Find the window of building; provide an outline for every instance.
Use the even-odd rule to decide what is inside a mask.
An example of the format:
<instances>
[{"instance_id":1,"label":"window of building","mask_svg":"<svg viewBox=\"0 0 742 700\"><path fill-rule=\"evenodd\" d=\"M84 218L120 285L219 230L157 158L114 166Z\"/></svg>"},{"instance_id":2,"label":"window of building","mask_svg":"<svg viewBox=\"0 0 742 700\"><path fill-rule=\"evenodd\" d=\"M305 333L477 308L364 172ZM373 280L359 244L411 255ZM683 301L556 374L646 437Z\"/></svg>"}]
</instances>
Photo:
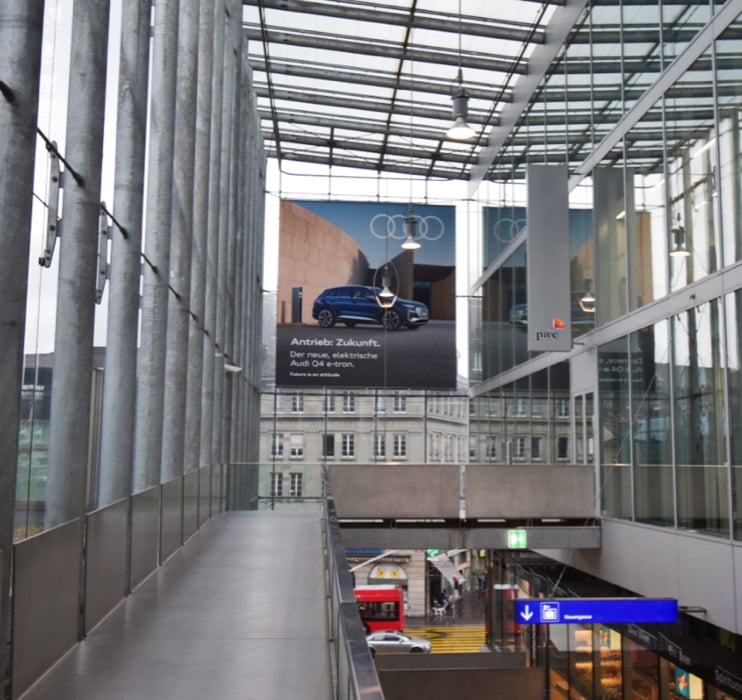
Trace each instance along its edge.
<instances>
[{"instance_id":1,"label":"window of building","mask_svg":"<svg viewBox=\"0 0 742 700\"><path fill-rule=\"evenodd\" d=\"M531 437L531 461L542 461L542 444L543 440L542 437Z\"/></svg>"},{"instance_id":2,"label":"window of building","mask_svg":"<svg viewBox=\"0 0 742 700\"><path fill-rule=\"evenodd\" d=\"M498 413L497 408L497 399L493 397L488 397L487 402L488 400L488 416L497 416Z\"/></svg>"},{"instance_id":3,"label":"window of building","mask_svg":"<svg viewBox=\"0 0 742 700\"><path fill-rule=\"evenodd\" d=\"M498 437L493 435L488 435L486 441L486 458L489 460L493 460L497 459L497 449Z\"/></svg>"},{"instance_id":4,"label":"window of building","mask_svg":"<svg viewBox=\"0 0 742 700\"><path fill-rule=\"evenodd\" d=\"M350 433L343 433L342 436L342 457L355 457L355 438L354 434Z\"/></svg>"},{"instance_id":5,"label":"window of building","mask_svg":"<svg viewBox=\"0 0 742 700\"><path fill-rule=\"evenodd\" d=\"M271 455L274 457L279 457L283 456L284 444L284 437L282 433L273 433L272 436Z\"/></svg>"},{"instance_id":6,"label":"window of building","mask_svg":"<svg viewBox=\"0 0 742 700\"><path fill-rule=\"evenodd\" d=\"M513 410L514 416L519 417L528 417L528 399L522 397L514 400L513 406Z\"/></svg>"},{"instance_id":7,"label":"window of building","mask_svg":"<svg viewBox=\"0 0 742 700\"><path fill-rule=\"evenodd\" d=\"M304 413L304 398L303 394L294 394L292 397L292 413Z\"/></svg>"},{"instance_id":8,"label":"window of building","mask_svg":"<svg viewBox=\"0 0 742 700\"><path fill-rule=\"evenodd\" d=\"M532 399L531 404L531 417L542 417L542 409L543 399Z\"/></svg>"},{"instance_id":9,"label":"window of building","mask_svg":"<svg viewBox=\"0 0 742 700\"><path fill-rule=\"evenodd\" d=\"M399 413L406 412L407 408L407 397L405 393L399 392L395 392L394 397L393 411Z\"/></svg>"},{"instance_id":10,"label":"window of building","mask_svg":"<svg viewBox=\"0 0 742 700\"><path fill-rule=\"evenodd\" d=\"M452 435L446 435L444 439L445 451L445 455L444 460L447 462L453 462L453 447L454 443Z\"/></svg>"},{"instance_id":11,"label":"window of building","mask_svg":"<svg viewBox=\"0 0 742 700\"><path fill-rule=\"evenodd\" d=\"M280 472L271 472L271 497L279 497L283 496L283 474Z\"/></svg>"},{"instance_id":12,"label":"window of building","mask_svg":"<svg viewBox=\"0 0 742 700\"><path fill-rule=\"evenodd\" d=\"M356 398L354 392L344 392L343 397L343 412L348 413L355 412L356 408Z\"/></svg>"},{"instance_id":13,"label":"window of building","mask_svg":"<svg viewBox=\"0 0 742 700\"><path fill-rule=\"evenodd\" d=\"M335 456L335 435L326 433L322 435L322 457L330 457Z\"/></svg>"},{"instance_id":14,"label":"window of building","mask_svg":"<svg viewBox=\"0 0 742 700\"><path fill-rule=\"evenodd\" d=\"M471 435L469 438L469 460L476 460L477 456L477 436Z\"/></svg>"},{"instance_id":15,"label":"window of building","mask_svg":"<svg viewBox=\"0 0 742 700\"><path fill-rule=\"evenodd\" d=\"M436 462L440 460L440 448L439 444L440 438L439 434L435 433L431 433L429 439L429 457L431 462Z\"/></svg>"},{"instance_id":16,"label":"window of building","mask_svg":"<svg viewBox=\"0 0 742 700\"><path fill-rule=\"evenodd\" d=\"M304 456L304 435L300 433L291 433L290 436L290 458L300 458Z\"/></svg>"},{"instance_id":17,"label":"window of building","mask_svg":"<svg viewBox=\"0 0 742 700\"><path fill-rule=\"evenodd\" d=\"M374 409L377 414L385 412L386 399L387 398L383 395L376 394L374 398Z\"/></svg>"},{"instance_id":18,"label":"window of building","mask_svg":"<svg viewBox=\"0 0 742 700\"><path fill-rule=\"evenodd\" d=\"M407 454L407 435L402 433L398 433L393 435L393 456L396 458L406 458Z\"/></svg>"},{"instance_id":19,"label":"window of building","mask_svg":"<svg viewBox=\"0 0 742 700\"><path fill-rule=\"evenodd\" d=\"M303 497L303 474L296 472L290 472L289 475L289 496L294 497Z\"/></svg>"},{"instance_id":20,"label":"window of building","mask_svg":"<svg viewBox=\"0 0 742 700\"><path fill-rule=\"evenodd\" d=\"M569 438L566 436L557 436L557 459L564 460L568 459L569 455Z\"/></svg>"},{"instance_id":21,"label":"window of building","mask_svg":"<svg viewBox=\"0 0 742 700\"><path fill-rule=\"evenodd\" d=\"M375 458L385 458L386 454L386 437L385 433L374 433L373 449L373 453Z\"/></svg>"},{"instance_id":22,"label":"window of building","mask_svg":"<svg viewBox=\"0 0 742 700\"><path fill-rule=\"evenodd\" d=\"M569 399L564 398L556 399L557 411L557 416L561 418L567 418L570 416L570 412Z\"/></svg>"},{"instance_id":23,"label":"window of building","mask_svg":"<svg viewBox=\"0 0 742 700\"><path fill-rule=\"evenodd\" d=\"M331 413L335 412L335 393L327 393L324 398L324 409L325 413Z\"/></svg>"},{"instance_id":24,"label":"window of building","mask_svg":"<svg viewBox=\"0 0 742 700\"><path fill-rule=\"evenodd\" d=\"M527 441L526 437L519 436L514 438L514 458L518 460L525 460L526 456L526 451Z\"/></svg>"}]
</instances>

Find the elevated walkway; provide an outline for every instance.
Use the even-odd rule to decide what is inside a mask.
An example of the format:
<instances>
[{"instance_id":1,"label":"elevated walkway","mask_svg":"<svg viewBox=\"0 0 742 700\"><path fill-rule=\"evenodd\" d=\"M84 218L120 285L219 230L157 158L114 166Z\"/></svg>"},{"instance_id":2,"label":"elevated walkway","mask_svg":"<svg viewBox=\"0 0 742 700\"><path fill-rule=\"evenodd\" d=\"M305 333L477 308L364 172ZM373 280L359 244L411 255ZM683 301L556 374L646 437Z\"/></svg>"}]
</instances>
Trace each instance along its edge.
<instances>
[{"instance_id":1,"label":"elevated walkway","mask_svg":"<svg viewBox=\"0 0 742 700\"><path fill-rule=\"evenodd\" d=\"M223 700L282 700L289 698L328 700L333 697L323 545L321 505L304 512L275 511L230 512L216 516L168 560L21 697L25 700L107 700L119 698L130 700L203 700L208 697Z\"/></svg>"}]
</instances>

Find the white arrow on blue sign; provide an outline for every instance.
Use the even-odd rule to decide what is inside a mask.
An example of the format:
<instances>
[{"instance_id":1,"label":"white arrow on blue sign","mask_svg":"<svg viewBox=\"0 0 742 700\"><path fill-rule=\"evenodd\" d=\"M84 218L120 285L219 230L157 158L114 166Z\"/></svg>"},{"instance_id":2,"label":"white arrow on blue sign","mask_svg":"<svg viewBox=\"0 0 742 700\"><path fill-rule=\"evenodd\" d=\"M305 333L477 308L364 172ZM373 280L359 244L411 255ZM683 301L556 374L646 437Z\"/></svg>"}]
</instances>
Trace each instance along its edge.
<instances>
[{"instance_id":1,"label":"white arrow on blue sign","mask_svg":"<svg viewBox=\"0 0 742 700\"><path fill-rule=\"evenodd\" d=\"M584 624L599 623L675 623L678 618L678 602L674 599L624 598L576 598L572 599L533 599L516 601L516 621L522 624L567 624L580 623Z\"/></svg>"}]
</instances>

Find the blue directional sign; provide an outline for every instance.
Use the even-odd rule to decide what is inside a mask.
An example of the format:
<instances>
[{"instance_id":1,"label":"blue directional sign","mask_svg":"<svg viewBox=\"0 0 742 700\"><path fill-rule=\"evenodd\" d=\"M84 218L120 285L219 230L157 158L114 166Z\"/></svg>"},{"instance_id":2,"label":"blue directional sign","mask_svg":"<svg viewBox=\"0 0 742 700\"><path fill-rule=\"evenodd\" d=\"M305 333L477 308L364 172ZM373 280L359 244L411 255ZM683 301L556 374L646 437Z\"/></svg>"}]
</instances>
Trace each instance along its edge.
<instances>
[{"instance_id":1,"label":"blue directional sign","mask_svg":"<svg viewBox=\"0 0 742 700\"><path fill-rule=\"evenodd\" d=\"M579 623L583 624L600 623L675 623L678 618L678 605L676 599L618 598L599 599L595 598L574 598L570 599L529 599L516 601L516 621L521 624L568 624Z\"/></svg>"}]
</instances>

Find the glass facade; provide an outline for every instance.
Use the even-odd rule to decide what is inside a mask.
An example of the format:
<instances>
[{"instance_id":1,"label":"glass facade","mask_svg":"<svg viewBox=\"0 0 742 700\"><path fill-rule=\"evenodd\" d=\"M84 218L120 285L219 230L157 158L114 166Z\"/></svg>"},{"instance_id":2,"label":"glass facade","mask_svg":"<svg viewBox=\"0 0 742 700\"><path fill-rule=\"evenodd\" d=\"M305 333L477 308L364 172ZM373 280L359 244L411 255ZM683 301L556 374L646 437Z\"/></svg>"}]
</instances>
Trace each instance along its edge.
<instances>
[{"instance_id":1,"label":"glass facade","mask_svg":"<svg viewBox=\"0 0 742 700\"><path fill-rule=\"evenodd\" d=\"M483 403L473 408L471 452L484 461L567 459L596 464L600 477L600 510L604 516L711 537L740 539L742 524L742 438L734 428L742 412L738 371L742 349L740 310L742 276L738 268L742 246L742 166L740 130L742 63L739 59L740 17L732 14L729 3L710 2L697 4L594 4L585 9L567 43L517 123L496 162L503 197L495 208L483 211L483 275L472 288L473 318L471 381L477 400L496 400L500 414L495 418ZM526 298L528 206L523 206L525 167L529 162L569 166L573 347L569 353L546 355L527 351L528 307L541 301ZM563 399L573 409L565 435L560 432L554 408L541 416L521 414L519 401L559 401L549 373L557 366L567 367ZM506 222L519 222L508 227L508 241L520 236L515 252L495 235Z\"/></svg>"}]
</instances>

